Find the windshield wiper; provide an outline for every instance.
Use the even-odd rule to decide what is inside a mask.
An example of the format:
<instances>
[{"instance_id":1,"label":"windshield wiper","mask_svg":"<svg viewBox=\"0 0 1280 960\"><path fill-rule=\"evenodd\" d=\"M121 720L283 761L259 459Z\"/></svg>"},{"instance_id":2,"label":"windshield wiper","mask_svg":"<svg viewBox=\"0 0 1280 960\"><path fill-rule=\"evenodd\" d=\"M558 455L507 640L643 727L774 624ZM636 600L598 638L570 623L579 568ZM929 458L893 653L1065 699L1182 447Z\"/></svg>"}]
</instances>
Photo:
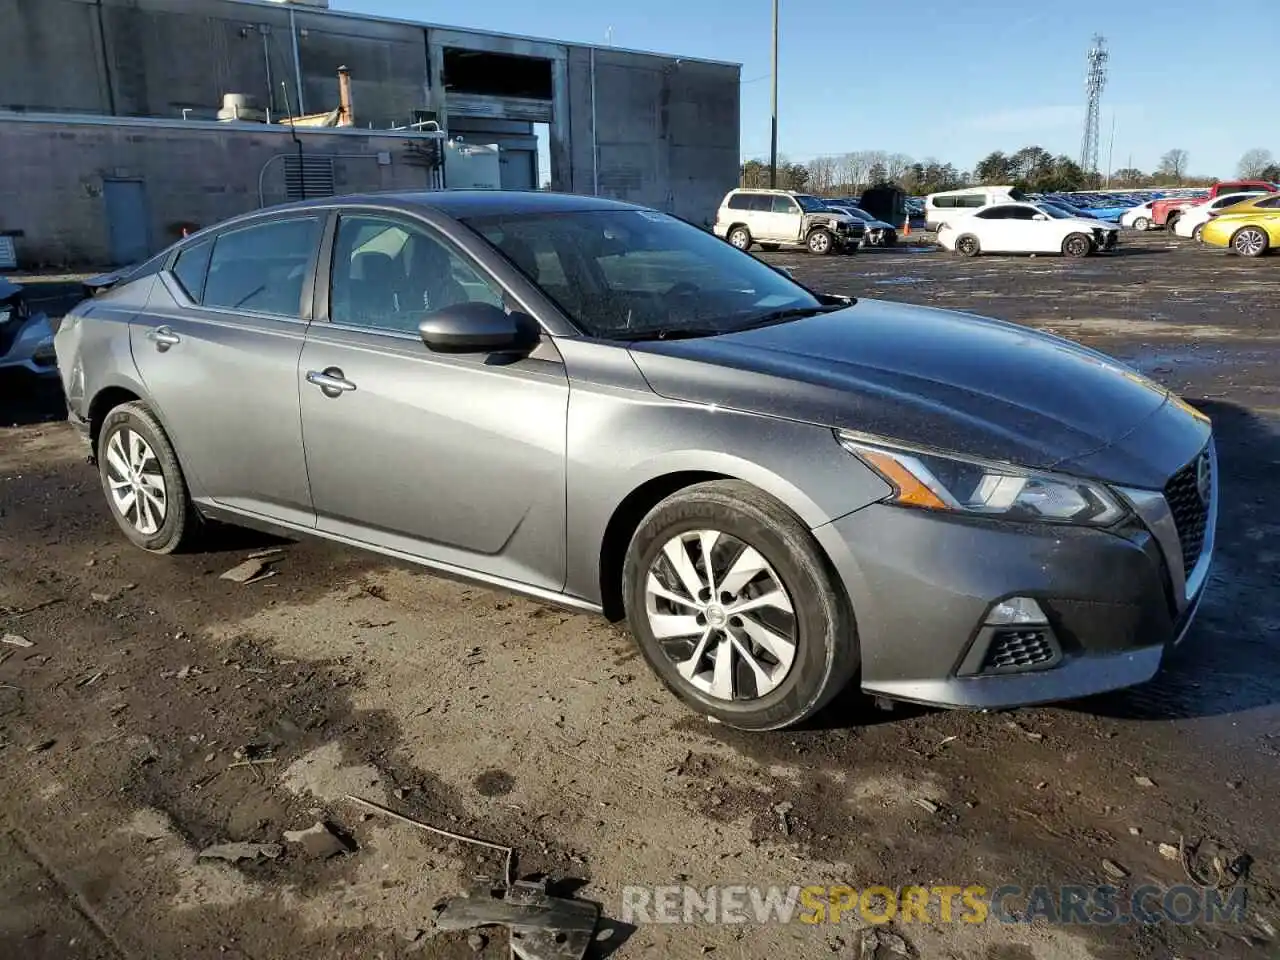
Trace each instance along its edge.
<instances>
[{"instance_id":1,"label":"windshield wiper","mask_svg":"<svg viewBox=\"0 0 1280 960\"><path fill-rule=\"evenodd\" d=\"M632 342L658 340L672 340L708 337L720 335L730 331L718 328L702 327L673 327L625 332L619 332L613 335L614 339Z\"/></svg>"},{"instance_id":2,"label":"windshield wiper","mask_svg":"<svg viewBox=\"0 0 1280 960\"><path fill-rule=\"evenodd\" d=\"M754 329L826 313L845 308L849 304L833 304L783 309L770 312L756 317L738 326L734 327L732 332Z\"/></svg>"}]
</instances>

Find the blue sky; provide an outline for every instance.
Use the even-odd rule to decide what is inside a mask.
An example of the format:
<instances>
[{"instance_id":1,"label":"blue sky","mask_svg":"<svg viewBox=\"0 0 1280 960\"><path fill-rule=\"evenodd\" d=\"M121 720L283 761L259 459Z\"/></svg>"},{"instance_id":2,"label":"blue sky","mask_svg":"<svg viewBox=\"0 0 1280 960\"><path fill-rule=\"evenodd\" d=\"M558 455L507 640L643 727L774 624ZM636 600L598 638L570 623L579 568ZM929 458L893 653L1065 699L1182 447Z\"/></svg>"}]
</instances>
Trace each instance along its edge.
<instances>
[{"instance_id":1,"label":"blue sky","mask_svg":"<svg viewBox=\"0 0 1280 960\"><path fill-rule=\"evenodd\" d=\"M1104 98L1100 166L1106 168L1113 116L1116 122L1112 165L1153 169L1163 151L1179 146L1190 153L1190 172L1229 177L1245 149L1264 146L1280 157L1280 126L1272 107L1280 92L1274 61L1280 36L1280 11L1271 0L922 0L906 4L841 0L782 0L779 80L780 152L805 161L819 154L876 149L949 161L966 170L993 148L1009 151L1032 144L1077 157L1083 123L1085 56L1093 33L1105 34L1112 57ZM577 42L605 44L608 36L620 47L740 62L742 69L742 149L744 156L767 156L769 141L770 0L480 0L462 6L408 0L330 0L334 8Z\"/></svg>"}]
</instances>

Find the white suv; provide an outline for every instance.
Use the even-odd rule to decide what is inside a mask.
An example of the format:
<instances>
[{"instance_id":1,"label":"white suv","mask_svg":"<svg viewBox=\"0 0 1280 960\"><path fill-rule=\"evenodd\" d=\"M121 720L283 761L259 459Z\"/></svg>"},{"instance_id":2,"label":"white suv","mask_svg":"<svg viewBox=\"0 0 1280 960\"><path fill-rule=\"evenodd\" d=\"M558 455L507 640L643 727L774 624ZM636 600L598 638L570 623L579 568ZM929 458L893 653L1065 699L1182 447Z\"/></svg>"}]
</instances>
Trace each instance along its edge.
<instances>
[{"instance_id":1,"label":"white suv","mask_svg":"<svg viewBox=\"0 0 1280 960\"><path fill-rule=\"evenodd\" d=\"M829 208L820 198L791 191L763 189L738 189L729 192L720 205L714 228L715 234L743 251L758 243L764 250L772 250L784 245L806 247L811 253L823 255L835 252L856 253L865 233L865 223L845 213Z\"/></svg>"}]
</instances>

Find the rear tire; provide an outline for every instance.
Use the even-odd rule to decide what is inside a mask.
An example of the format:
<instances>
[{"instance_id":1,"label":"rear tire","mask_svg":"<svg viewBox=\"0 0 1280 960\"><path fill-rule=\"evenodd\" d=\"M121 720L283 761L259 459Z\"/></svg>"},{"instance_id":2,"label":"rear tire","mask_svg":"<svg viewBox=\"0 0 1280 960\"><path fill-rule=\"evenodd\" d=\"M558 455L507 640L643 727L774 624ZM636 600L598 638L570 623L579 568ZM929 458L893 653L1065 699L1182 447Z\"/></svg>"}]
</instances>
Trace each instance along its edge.
<instances>
[{"instance_id":1,"label":"rear tire","mask_svg":"<svg viewBox=\"0 0 1280 960\"><path fill-rule=\"evenodd\" d=\"M1093 244L1091 239L1083 233L1074 233L1067 236L1062 243L1062 252L1064 256L1076 258L1088 257L1093 251Z\"/></svg>"},{"instance_id":2,"label":"rear tire","mask_svg":"<svg viewBox=\"0 0 1280 960\"><path fill-rule=\"evenodd\" d=\"M744 226L738 226L731 229L727 237L729 243L739 250L748 251L752 244L752 239L749 230Z\"/></svg>"},{"instance_id":3,"label":"rear tire","mask_svg":"<svg viewBox=\"0 0 1280 960\"><path fill-rule=\"evenodd\" d=\"M1172 235L1175 231L1176 224L1180 216L1176 214L1171 214L1166 221L1165 226L1166 230Z\"/></svg>"},{"instance_id":4,"label":"rear tire","mask_svg":"<svg viewBox=\"0 0 1280 960\"><path fill-rule=\"evenodd\" d=\"M1269 238L1265 231L1257 227L1251 226L1246 226L1237 231L1232 237L1230 243L1230 249L1238 255L1251 258L1261 256L1268 251L1269 243Z\"/></svg>"},{"instance_id":5,"label":"rear tire","mask_svg":"<svg viewBox=\"0 0 1280 960\"><path fill-rule=\"evenodd\" d=\"M176 453L155 416L143 403L134 401L114 408L105 418L99 433L97 455L101 483L112 515L128 539L137 546L152 553L169 554L191 544L199 531L200 519L191 500Z\"/></svg>"},{"instance_id":6,"label":"rear tire","mask_svg":"<svg viewBox=\"0 0 1280 960\"><path fill-rule=\"evenodd\" d=\"M1199 224L1193 229L1192 236L1193 241L1198 244L1203 244L1203 234L1204 224Z\"/></svg>"},{"instance_id":7,"label":"rear tire","mask_svg":"<svg viewBox=\"0 0 1280 960\"><path fill-rule=\"evenodd\" d=\"M809 252L815 255L823 256L831 254L835 248L835 241L832 233L824 228L819 228L810 232L806 240L806 245Z\"/></svg>"},{"instance_id":8,"label":"rear tire","mask_svg":"<svg viewBox=\"0 0 1280 960\"><path fill-rule=\"evenodd\" d=\"M970 258L978 256L981 251L980 244L977 237L971 234L965 234L957 239L954 246L955 252L965 257Z\"/></svg>"},{"instance_id":9,"label":"rear tire","mask_svg":"<svg viewBox=\"0 0 1280 960\"><path fill-rule=\"evenodd\" d=\"M846 594L812 535L786 507L750 484L725 480L696 484L665 499L647 514L632 538L622 573L628 624L650 666L678 697L698 712L740 729L759 731L777 729L801 722L825 706L856 674L859 658L854 619ZM750 600L754 605L738 616L733 608ZM707 558L717 593L708 587Z\"/></svg>"},{"instance_id":10,"label":"rear tire","mask_svg":"<svg viewBox=\"0 0 1280 960\"><path fill-rule=\"evenodd\" d=\"M1151 224L1149 219L1145 217L1140 217L1135 219L1132 225L1134 230L1141 232L1145 232L1150 229Z\"/></svg>"}]
</instances>

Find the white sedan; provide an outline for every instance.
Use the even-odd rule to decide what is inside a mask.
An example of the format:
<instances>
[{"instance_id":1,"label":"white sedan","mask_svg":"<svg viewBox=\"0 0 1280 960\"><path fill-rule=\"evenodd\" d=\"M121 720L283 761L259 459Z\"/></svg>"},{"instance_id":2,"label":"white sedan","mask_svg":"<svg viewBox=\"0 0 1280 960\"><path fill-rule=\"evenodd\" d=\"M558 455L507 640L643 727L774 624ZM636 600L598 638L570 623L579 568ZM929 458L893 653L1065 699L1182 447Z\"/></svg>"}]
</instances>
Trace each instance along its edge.
<instances>
[{"instance_id":1,"label":"white sedan","mask_svg":"<svg viewBox=\"0 0 1280 960\"><path fill-rule=\"evenodd\" d=\"M1146 231L1152 229L1154 225L1152 206L1155 200L1151 200L1131 208L1122 214L1119 221L1121 226L1131 228L1140 231Z\"/></svg>"},{"instance_id":2,"label":"white sedan","mask_svg":"<svg viewBox=\"0 0 1280 960\"><path fill-rule=\"evenodd\" d=\"M1249 191L1221 195L1211 200L1191 206L1185 209L1174 225L1174 233L1178 236L1200 240L1200 231L1210 219L1226 208L1260 195L1261 191Z\"/></svg>"},{"instance_id":3,"label":"white sedan","mask_svg":"<svg viewBox=\"0 0 1280 960\"><path fill-rule=\"evenodd\" d=\"M1049 205L1026 202L997 202L978 209L971 215L958 218L939 230L938 242L946 249L971 257L983 253L1060 253L1066 256L1085 257L1097 251L1114 249L1119 233L1119 226L1102 221L1073 217Z\"/></svg>"}]
</instances>

